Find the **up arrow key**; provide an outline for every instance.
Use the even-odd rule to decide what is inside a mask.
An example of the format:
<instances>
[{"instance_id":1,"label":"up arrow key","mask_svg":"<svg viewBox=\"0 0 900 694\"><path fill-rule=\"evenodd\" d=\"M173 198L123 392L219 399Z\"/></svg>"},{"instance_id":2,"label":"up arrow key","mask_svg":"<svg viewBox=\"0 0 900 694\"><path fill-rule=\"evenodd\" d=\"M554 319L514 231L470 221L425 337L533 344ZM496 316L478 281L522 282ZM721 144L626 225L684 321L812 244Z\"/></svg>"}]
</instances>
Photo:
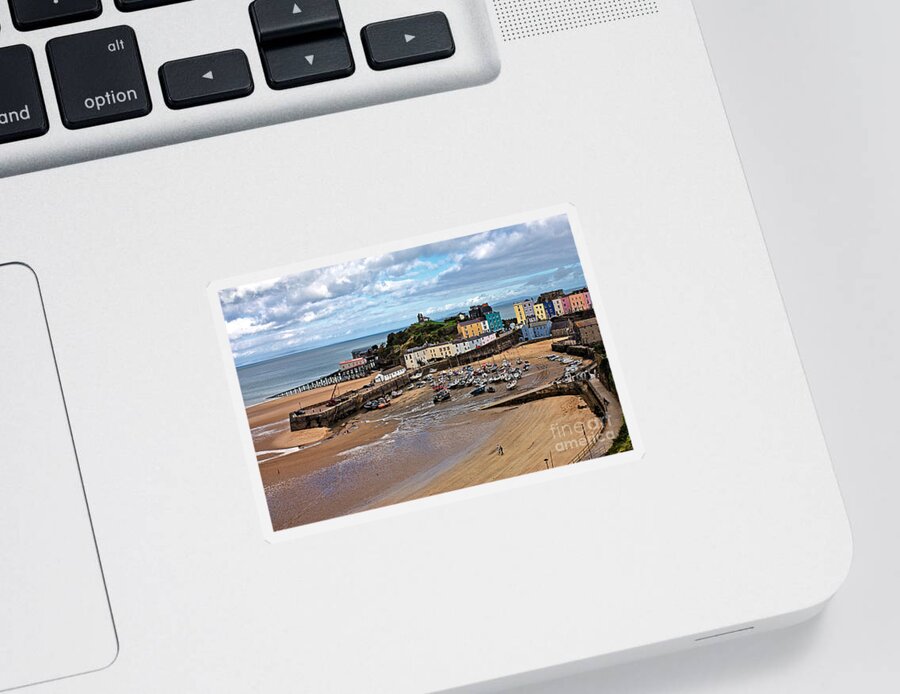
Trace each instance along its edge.
<instances>
[{"instance_id":1,"label":"up arrow key","mask_svg":"<svg viewBox=\"0 0 900 694\"><path fill-rule=\"evenodd\" d=\"M416 38L414 37L416 36L408 34L404 34L405 42L408 43Z\"/></svg>"},{"instance_id":2,"label":"up arrow key","mask_svg":"<svg viewBox=\"0 0 900 694\"><path fill-rule=\"evenodd\" d=\"M300 7L295 3L293 6L292 10L292 14L300 14L302 11Z\"/></svg>"}]
</instances>

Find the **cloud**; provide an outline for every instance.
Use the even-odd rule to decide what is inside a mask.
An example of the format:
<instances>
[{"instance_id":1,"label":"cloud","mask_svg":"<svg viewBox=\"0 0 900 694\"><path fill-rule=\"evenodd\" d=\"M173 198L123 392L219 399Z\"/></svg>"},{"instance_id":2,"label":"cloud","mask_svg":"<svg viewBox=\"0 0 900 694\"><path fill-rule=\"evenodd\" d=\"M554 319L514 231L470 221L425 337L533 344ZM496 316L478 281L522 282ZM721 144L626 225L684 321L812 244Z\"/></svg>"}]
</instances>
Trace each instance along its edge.
<instances>
[{"instance_id":1,"label":"cloud","mask_svg":"<svg viewBox=\"0 0 900 694\"><path fill-rule=\"evenodd\" d=\"M234 339L258 333L274 327L276 323L268 323L264 325L258 325L252 317L241 317L230 321L226 325L226 329L230 339Z\"/></svg>"},{"instance_id":2,"label":"cloud","mask_svg":"<svg viewBox=\"0 0 900 694\"><path fill-rule=\"evenodd\" d=\"M552 217L348 262L225 290L219 293L234 356L239 363L247 363L357 337L380 333L412 323L420 311L440 318L478 302L500 304L555 288L570 289L585 282L566 215Z\"/></svg>"}]
</instances>

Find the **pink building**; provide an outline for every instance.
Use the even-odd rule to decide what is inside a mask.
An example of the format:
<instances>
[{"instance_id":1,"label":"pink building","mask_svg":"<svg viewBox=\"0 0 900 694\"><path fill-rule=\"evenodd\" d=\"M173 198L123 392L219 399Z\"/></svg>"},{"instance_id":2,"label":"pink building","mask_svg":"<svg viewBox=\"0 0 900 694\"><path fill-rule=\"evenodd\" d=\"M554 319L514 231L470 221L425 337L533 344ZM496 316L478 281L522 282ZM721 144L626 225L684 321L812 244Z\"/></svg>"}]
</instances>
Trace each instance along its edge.
<instances>
[{"instance_id":1,"label":"pink building","mask_svg":"<svg viewBox=\"0 0 900 694\"><path fill-rule=\"evenodd\" d=\"M585 311L591 308L592 306L590 295L586 288L572 293L567 297L569 300L572 312L581 311Z\"/></svg>"}]
</instances>

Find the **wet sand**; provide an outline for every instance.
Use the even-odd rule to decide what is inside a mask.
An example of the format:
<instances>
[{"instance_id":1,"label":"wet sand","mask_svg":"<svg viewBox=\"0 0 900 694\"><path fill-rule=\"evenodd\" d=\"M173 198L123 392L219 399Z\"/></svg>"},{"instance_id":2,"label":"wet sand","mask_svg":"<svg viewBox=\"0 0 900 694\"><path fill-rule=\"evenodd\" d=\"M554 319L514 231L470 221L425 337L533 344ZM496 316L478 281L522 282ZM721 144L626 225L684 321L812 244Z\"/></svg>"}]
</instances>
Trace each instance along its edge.
<instances>
[{"instance_id":1,"label":"wet sand","mask_svg":"<svg viewBox=\"0 0 900 694\"><path fill-rule=\"evenodd\" d=\"M564 396L543 399L516 406L482 409L485 405L509 396L504 383L496 383L497 393L470 397L471 387L451 390L452 400L434 405L430 386L406 391L384 410L362 411L331 428L289 432L288 412L300 407L331 396L332 387L257 405L248 410L260 463L260 470L275 528L280 529L528 473L571 463L585 447L585 438L599 431L602 426L580 397ZM544 358L551 353L550 340L512 348L494 360L530 359L531 369L524 373L515 394L548 384L563 373L565 366ZM370 379L359 379L357 388Z\"/></svg>"}]
</instances>

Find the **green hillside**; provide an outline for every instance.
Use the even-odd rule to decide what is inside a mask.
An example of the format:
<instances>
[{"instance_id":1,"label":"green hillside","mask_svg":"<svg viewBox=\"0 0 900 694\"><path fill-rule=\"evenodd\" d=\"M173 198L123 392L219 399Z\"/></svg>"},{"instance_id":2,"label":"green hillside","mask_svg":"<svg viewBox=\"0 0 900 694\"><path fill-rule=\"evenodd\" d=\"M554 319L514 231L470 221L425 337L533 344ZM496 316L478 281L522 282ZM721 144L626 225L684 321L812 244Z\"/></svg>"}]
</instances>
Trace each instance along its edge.
<instances>
[{"instance_id":1,"label":"green hillside","mask_svg":"<svg viewBox=\"0 0 900 694\"><path fill-rule=\"evenodd\" d=\"M403 354L405 350L431 343L438 343L445 342L457 338L457 318L452 318L444 321L427 321L420 323L415 323L400 331L388 334L386 343L378 348L378 360L380 365L387 365L401 363Z\"/></svg>"}]
</instances>

